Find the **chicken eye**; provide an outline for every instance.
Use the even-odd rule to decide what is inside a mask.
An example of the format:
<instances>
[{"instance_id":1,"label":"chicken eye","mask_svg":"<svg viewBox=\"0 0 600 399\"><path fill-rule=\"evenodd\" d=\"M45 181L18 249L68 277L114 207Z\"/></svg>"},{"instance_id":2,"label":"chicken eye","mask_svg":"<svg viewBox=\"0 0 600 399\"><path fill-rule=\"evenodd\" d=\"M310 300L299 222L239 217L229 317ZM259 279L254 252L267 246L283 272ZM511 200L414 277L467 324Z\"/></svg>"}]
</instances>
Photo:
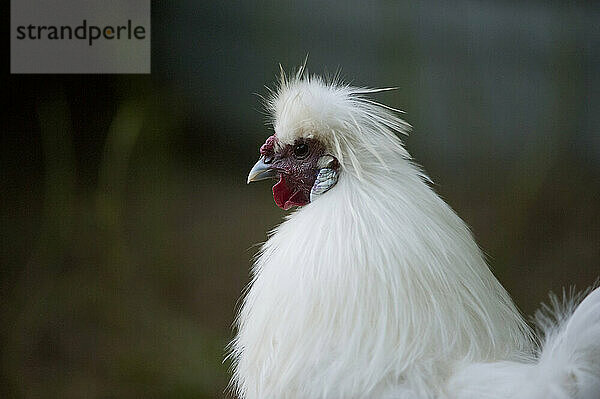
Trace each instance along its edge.
<instances>
[{"instance_id":1,"label":"chicken eye","mask_svg":"<svg viewBox=\"0 0 600 399\"><path fill-rule=\"evenodd\" d=\"M302 144L297 144L294 148L294 155L297 159L301 159L305 158L308 154L309 150L309 146L305 143L300 143Z\"/></svg>"}]
</instances>

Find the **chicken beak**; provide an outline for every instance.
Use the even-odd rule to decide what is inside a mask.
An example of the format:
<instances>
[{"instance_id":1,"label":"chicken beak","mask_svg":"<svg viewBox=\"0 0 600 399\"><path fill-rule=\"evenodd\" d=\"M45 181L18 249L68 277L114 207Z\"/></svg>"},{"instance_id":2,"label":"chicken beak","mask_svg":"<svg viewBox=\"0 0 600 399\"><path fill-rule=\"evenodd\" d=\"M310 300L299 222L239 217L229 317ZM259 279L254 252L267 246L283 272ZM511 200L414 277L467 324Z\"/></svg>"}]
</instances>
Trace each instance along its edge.
<instances>
[{"instance_id":1,"label":"chicken beak","mask_svg":"<svg viewBox=\"0 0 600 399\"><path fill-rule=\"evenodd\" d=\"M263 180L275 177L278 175L276 169L273 169L271 164L264 163L265 157L263 156L258 160L249 173L247 181L248 184L252 182Z\"/></svg>"}]
</instances>

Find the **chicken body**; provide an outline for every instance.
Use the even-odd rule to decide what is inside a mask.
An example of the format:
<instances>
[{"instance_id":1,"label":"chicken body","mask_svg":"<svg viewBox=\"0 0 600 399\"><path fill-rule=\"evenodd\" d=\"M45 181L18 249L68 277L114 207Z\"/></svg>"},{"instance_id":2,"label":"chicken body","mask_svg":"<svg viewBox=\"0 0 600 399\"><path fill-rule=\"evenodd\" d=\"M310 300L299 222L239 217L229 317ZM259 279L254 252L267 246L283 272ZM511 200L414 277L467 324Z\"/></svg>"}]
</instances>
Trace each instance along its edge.
<instances>
[{"instance_id":1,"label":"chicken body","mask_svg":"<svg viewBox=\"0 0 600 399\"><path fill-rule=\"evenodd\" d=\"M277 203L285 204L286 195L306 205L295 210L270 236L262 248L253 269L253 278L237 321L238 333L230 348L235 368L231 386L241 399L288 399L513 398L600 398L600 292L594 291L570 318L547 324L548 338L540 351L533 335L501 285L492 274L466 225L431 188L424 173L412 162L396 133L405 133L408 126L385 107L363 97L374 90L355 88L299 76L285 80L270 103L275 134L261 160L261 174L266 168L281 179L274 189ZM310 187L326 156L334 181L318 196L299 195ZM307 142L311 147L307 156L302 153ZM292 183L302 185L296 192Z\"/></svg>"}]
</instances>

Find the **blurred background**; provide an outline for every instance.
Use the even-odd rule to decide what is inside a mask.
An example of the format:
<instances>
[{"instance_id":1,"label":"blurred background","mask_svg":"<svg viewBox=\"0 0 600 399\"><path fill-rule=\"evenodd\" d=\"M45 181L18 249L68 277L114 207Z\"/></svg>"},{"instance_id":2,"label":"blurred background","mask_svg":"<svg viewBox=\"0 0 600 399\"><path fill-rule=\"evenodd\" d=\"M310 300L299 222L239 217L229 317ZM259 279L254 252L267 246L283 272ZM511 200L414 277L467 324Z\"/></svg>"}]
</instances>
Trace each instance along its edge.
<instances>
[{"instance_id":1,"label":"blurred background","mask_svg":"<svg viewBox=\"0 0 600 399\"><path fill-rule=\"evenodd\" d=\"M588 287L600 273L600 3L478 1L398 3L391 1L200 2L188 0L152 3L152 75L8 76L2 88L7 95L1 145L0 239L0 396L8 398L156 397L223 398L230 364L223 362L224 347L232 336L231 325L243 287L248 283L250 260L268 232L286 214L274 205L269 184L245 185L246 176L270 130L256 93L266 95L265 85L273 86L280 64L288 70L299 65L309 53L309 72L340 74L355 85L400 87L395 91L378 95L377 100L406 111L405 118L415 129L406 142L411 153L433 178L436 189L472 228L493 269L525 314L532 314L550 290L560 292L564 286Z\"/></svg>"}]
</instances>

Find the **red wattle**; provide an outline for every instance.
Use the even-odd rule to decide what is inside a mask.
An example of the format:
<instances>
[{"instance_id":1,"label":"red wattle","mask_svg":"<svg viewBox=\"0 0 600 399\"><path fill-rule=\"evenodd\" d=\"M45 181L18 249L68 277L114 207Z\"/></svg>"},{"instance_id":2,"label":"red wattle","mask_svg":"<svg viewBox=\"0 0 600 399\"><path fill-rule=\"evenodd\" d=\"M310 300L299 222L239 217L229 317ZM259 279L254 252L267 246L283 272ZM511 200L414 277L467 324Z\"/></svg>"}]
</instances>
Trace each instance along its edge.
<instances>
[{"instance_id":1,"label":"red wattle","mask_svg":"<svg viewBox=\"0 0 600 399\"><path fill-rule=\"evenodd\" d=\"M294 206L301 206L306 205L309 201L301 192L297 191L292 191L288 186L282 173L278 182L273 187L273 195L276 205L282 209L287 210Z\"/></svg>"}]
</instances>

